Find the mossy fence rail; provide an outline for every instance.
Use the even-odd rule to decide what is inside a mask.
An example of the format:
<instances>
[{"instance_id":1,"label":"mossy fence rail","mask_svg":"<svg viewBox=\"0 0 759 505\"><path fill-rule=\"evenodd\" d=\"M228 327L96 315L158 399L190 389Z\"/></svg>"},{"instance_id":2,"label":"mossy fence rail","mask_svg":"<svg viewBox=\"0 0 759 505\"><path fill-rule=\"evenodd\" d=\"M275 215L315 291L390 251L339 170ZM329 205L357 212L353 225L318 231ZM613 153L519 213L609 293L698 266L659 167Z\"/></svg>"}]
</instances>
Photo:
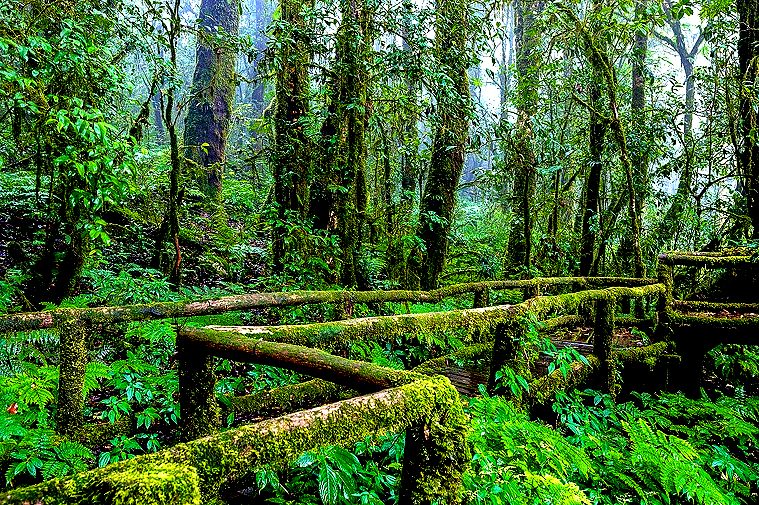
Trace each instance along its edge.
<instances>
[{"instance_id":1,"label":"mossy fence rail","mask_svg":"<svg viewBox=\"0 0 759 505\"><path fill-rule=\"evenodd\" d=\"M617 363L642 362L651 365L671 350L671 342L663 341L642 348L614 351L611 339L615 324L615 308L620 298L658 299L654 321L670 323L677 318L672 301L672 265L662 260L658 279L600 278L541 278L524 281L495 281L455 285L436 291L345 292L341 291L250 294L199 301L85 309L65 309L0 317L0 332L57 327L60 333L59 433L73 438L94 437L99 429L83 425L82 379L87 357L87 340L93 326L131 321L212 314L255 308L321 303L341 304L418 301L433 302L448 296L475 293L475 308L440 312L377 317L289 326L185 328L177 336L179 372L180 428L184 442L158 452L71 476L8 492L0 497L0 503L197 503L214 497L222 487L261 467L286 464L302 453L325 445L346 445L388 431L408 430L399 503L459 502L461 474L467 464L466 421L458 395L446 377L434 374L443 358L426 362L413 371L398 371L329 354L354 341L408 338L419 333L466 327L473 344L451 355L460 358L491 358L490 389L495 388L494 372L505 366L522 367L520 346L526 317L544 321L547 328L576 324L586 317L594 327L594 351L585 364L576 361L566 375L559 370L531 382L521 401L531 403L545 401L557 390L573 387L593 376L603 390L614 395ZM293 369L314 377L310 381L235 400L232 407L240 410L255 409L276 403L295 406L306 400L344 398L335 403L218 433L220 415L215 395L214 356ZM527 300L519 304L489 306L489 291L501 289L525 289ZM572 289L611 286L550 296L539 296L546 288L565 285Z\"/></svg>"}]
</instances>

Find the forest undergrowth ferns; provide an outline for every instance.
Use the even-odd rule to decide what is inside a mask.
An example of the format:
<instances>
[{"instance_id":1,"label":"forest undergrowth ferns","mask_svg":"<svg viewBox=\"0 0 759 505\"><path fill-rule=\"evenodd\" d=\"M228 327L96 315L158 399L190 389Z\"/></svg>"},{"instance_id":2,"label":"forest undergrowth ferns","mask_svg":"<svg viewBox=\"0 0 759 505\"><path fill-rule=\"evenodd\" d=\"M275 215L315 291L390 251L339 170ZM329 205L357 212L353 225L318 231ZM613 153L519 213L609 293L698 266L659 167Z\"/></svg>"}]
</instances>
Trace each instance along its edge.
<instances>
[{"instance_id":1,"label":"forest undergrowth ferns","mask_svg":"<svg viewBox=\"0 0 759 505\"><path fill-rule=\"evenodd\" d=\"M711 407L707 399L692 401L680 395L640 396L644 409L632 402L616 405L607 396L591 391L584 394L560 395L553 407L565 435L548 426L532 421L504 398L484 396L471 401L472 428L470 439L474 454L471 468L465 475L466 502L476 504L601 504L626 503L667 504L673 503L724 504L755 503L758 478L756 461L747 462L756 447L756 407L753 400L747 404L731 400L720 400ZM723 430L712 431L727 423L735 424L737 431L731 433ZM714 433L718 435L699 439L698 433ZM690 424L675 424L685 418Z\"/></svg>"}]
</instances>

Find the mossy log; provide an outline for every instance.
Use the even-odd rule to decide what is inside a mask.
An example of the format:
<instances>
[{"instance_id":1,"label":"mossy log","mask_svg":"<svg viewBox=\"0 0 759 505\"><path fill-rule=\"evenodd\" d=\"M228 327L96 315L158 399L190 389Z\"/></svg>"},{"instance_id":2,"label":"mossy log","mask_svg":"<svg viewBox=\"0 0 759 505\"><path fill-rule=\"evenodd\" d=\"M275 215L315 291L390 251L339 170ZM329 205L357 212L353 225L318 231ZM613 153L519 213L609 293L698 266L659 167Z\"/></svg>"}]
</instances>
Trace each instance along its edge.
<instances>
[{"instance_id":1,"label":"mossy log","mask_svg":"<svg viewBox=\"0 0 759 505\"><path fill-rule=\"evenodd\" d=\"M754 328L759 327L759 317L744 317L740 318L720 317L715 317L707 315L688 315L675 312L670 312L669 317L674 324L681 325L689 325L694 327L709 328L744 328L749 327Z\"/></svg>"},{"instance_id":2,"label":"mossy log","mask_svg":"<svg viewBox=\"0 0 759 505\"><path fill-rule=\"evenodd\" d=\"M297 325L269 326L208 326L202 329L190 330L195 334L229 333L252 339L262 339L274 342L283 342L330 350L364 339L385 340L426 332L464 328L471 332L477 329L485 336L498 323L513 320L530 313L541 319L560 312L574 312L581 304L611 296L623 296L640 297L658 295L664 292L664 286L660 284L638 287L613 287L602 290L591 290L552 296L538 297L516 305L501 305L482 308L390 316L362 318L343 321ZM224 340L230 337L217 337Z\"/></svg>"},{"instance_id":3,"label":"mossy log","mask_svg":"<svg viewBox=\"0 0 759 505\"><path fill-rule=\"evenodd\" d=\"M681 311L710 312L725 311L731 311L739 313L759 313L759 303L720 303L704 301L683 301L677 300L673 302L673 309Z\"/></svg>"},{"instance_id":4,"label":"mossy log","mask_svg":"<svg viewBox=\"0 0 759 505\"><path fill-rule=\"evenodd\" d=\"M723 252L724 254L684 252L667 252L663 253L658 256L659 262L671 265L694 266L711 269L743 266L752 267L756 265L752 260L751 255L744 250L731 250Z\"/></svg>"},{"instance_id":5,"label":"mossy log","mask_svg":"<svg viewBox=\"0 0 759 505\"><path fill-rule=\"evenodd\" d=\"M595 372L599 371L601 364L599 357L591 354L586 357L588 364L577 361L573 362L566 374L560 369L556 369L550 374L529 382L529 390L524 393L523 400L532 404L543 403L549 400L556 392L579 388L590 380ZM621 364L643 363L651 368L671 350L671 344L667 342L659 342L648 346L637 348L629 348L614 352L613 358Z\"/></svg>"},{"instance_id":6,"label":"mossy log","mask_svg":"<svg viewBox=\"0 0 759 505\"><path fill-rule=\"evenodd\" d=\"M349 388L344 387L337 384L319 379L314 379L299 383L283 386L269 390L260 391L253 394L228 398L229 407L236 412L252 413L271 408L275 408L287 411L292 411L307 403L318 402L322 404L358 396L358 392Z\"/></svg>"},{"instance_id":7,"label":"mossy log","mask_svg":"<svg viewBox=\"0 0 759 505\"><path fill-rule=\"evenodd\" d=\"M387 368L369 362L352 360L333 355L318 349L285 343L268 341L243 335L220 332L210 332L203 329L190 328L180 331L177 339L178 345L191 347L195 355L207 354L236 361L255 363L284 368L355 389L361 392L370 392L397 386L409 381L409 372Z\"/></svg>"},{"instance_id":8,"label":"mossy log","mask_svg":"<svg viewBox=\"0 0 759 505\"><path fill-rule=\"evenodd\" d=\"M436 500L454 504L460 492L461 473L469 457L466 442L466 419L457 393L446 377L436 376L419 379L399 387L364 396L226 431L220 434L177 445L170 448L64 478L52 479L33 486L13 490L0 494L0 505L24 505L34 503L49 505L108 504L96 495L105 482L119 482L122 476L159 466L167 471L173 467L180 482L187 483L187 468L195 468L198 478L198 486L204 502L213 498L224 484L231 482L264 465L283 466L304 452L326 445L340 445L349 447L356 442L388 431L399 432L418 420L430 427L429 436L435 448L452 451L434 458L446 464L435 469L422 465L414 478L423 475L429 481L428 489L437 490L439 496L428 496L411 503L430 503ZM143 504L164 503L146 498L143 503L139 495L133 495L133 501L126 503ZM441 484L435 487L433 480Z\"/></svg>"},{"instance_id":9,"label":"mossy log","mask_svg":"<svg viewBox=\"0 0 759 505\"><path fill-rule=\"evenodd\" d=\"M10 314L0 317L0 332L23 331L56 327L61 321L74 320L79 324L112 324L126 322L207 315L259 308L327 303L437 302L445 298L486 290L498 290L523 288L532 286L575 285L579 287L620 286L634 287L656 283L656 279L616 278L609 277L551 277L526 280L487 281L472 283L457 284L430 291L408 291L404 290L382 291L301 291L245 294L193 301L166 302L115 307L102 307L73 309L69 308L38 312Z\"/></svg>"},{"instance_id":10,"label":"mossy log","mask_svg":"<svg viewBox=\"0 0 759 505\"><path fill-rule=\"evenodd\" d=\"M588 380L591 374L599 368L599 359L595 356L589 354L586 358L589 364L587 365L581 362L573 362L566 371L566 375L561 369L556 369L551 373L529 383L528 389L523 395L523 402L530 404L544 403L560 391L566 391L577 388Z\"/></svg>"},{"instance_id":11,"label":"mossy log","mask_svg":"<svg viewBox=\"0 0 759 505\"><path fill-rule=\"evenodd\" d=\"M562 328L581 326L584 322L584 319L577 315L570 314L567 315L550 318L541 322L541 331L551 331Z\"/></svg>"}]
</instances>

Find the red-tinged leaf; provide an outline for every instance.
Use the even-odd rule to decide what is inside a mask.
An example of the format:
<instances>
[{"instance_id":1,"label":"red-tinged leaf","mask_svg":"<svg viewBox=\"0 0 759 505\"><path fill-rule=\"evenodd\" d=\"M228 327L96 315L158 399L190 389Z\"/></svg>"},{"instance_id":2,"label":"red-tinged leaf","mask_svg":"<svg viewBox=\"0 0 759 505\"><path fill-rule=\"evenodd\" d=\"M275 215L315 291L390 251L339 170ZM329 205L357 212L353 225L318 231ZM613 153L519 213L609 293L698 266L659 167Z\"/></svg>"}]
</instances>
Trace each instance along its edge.
<instances>
[{"instance_id":1,"label":"red-tinged leaf","mask_svg":"<svg viewBox=\"0 0 759 505\"><path fill-rule=\"evenodd\" d=\"M11 415L17 414L18 410L18 404L15 402L14 402L6 409L8 413L13 414Z\"/></svg>"}]
</instances>

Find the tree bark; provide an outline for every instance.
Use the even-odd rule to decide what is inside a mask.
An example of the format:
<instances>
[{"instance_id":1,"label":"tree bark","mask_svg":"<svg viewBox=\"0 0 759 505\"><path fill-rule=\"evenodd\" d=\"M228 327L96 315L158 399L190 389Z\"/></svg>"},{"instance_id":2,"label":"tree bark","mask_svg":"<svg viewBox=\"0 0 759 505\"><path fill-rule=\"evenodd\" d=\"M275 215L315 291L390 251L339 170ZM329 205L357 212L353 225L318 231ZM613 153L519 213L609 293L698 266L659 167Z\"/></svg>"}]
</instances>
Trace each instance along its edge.
<instances>
[{"instance_id":1,"label":"tree bark","mask_svg":"<svg viewBox=\"0 0 759 505\"><path fill-rule=\"evenodd\" d=\"M755 111L759 104L759 100L756 95L756 87L759 83L759 0L737 0L737 4L739 16L739 31L738 50L740 70L741 86L740 116L741 122L740 133L742 137L742 143L738 158L738 170L743 178L747 199L748 214L753 226L752 239L759 240L759 141L756 137L756 133L759 128L759 114Z\"/></svg>"},{"instance_id":2,"label":"tree bark","mask_svg":"<svg viewBox=\"0 0 759 505\"><path fill-rule=\"evenodd\" d=\"M538 94L538 82L536 73L540 57L538 47L540 39L535 27L536 19L544 7L542 0L515 0L513 4L514 14L514 34L516 69L518 83L517 122L513 148L514 152L514 183L512 195L512 209L513 215L508 245L512 265L523 270L528 276L532 265L532 221L531 206L534 196L537 177L535 153L532 144L534 135L532 129L532 117L537 110Z\"/></svg>"},{"instance_id":3,"label":"tree bark","mask_svg":"<svg viewBox=\"0 0 759 505\"><path fill-rule=\"evenodd\" d=\"M226 40L220 44L218 38L222 32L227 37L237 37L239 28L239 10L237 0L201 0L199 17L200 22L196 53L196 61L187 115L185 121L184 138L185 158L197 165L197 179L207 205L213 209L222 204L222 181L226 157L225 152L236 87L235 71L237 55L234 40Z\"/></svg>"},{"instance_id":4,"label":"tree bark","mask_svg":"<svg viewBox=\"0 0 759 505\"><path fill-rule=\"evenodd\" d=\"M331 95L328 113L321 130L322 153L321 168L321 186L318 191L312 193L311 205L317 218L317 224L338 236L341 251L339 261L339 283L348 288L357 286L358 261L361 244L361 234L365 219L367 193L365 175L367 149L365 135L367 122L368 94L368 67L372 41L370 30L371 13L368 4L363 1L340 0L342 19L337 35L336 46L336 64L332 70Z\"/></svg>"},{"instance_id":5,"label":"tree bark","mask_svg":"<svg viewBox=\"0 0 759 505\"><path fill-rule=\"evenodd\" d=\"M693 77L693 62L704 39L702 30L689 50L686 46L685 39L680 21L671 15L671 0L665 0L665 7L668 17L668 24L672 30L673 38L654 32L655 36L674 50L678 54L685 76L686 93L685 98L685 111L683 119L684 162L677 190L667 211L659 227L658 236L665 239L673 236L673 228L680 218L691 195L691 190L693 182L693 164L691 152L693 148L692 128L695 105L695 81Z\"/></svg>"},{"instance_id":6,"label":"tree bark","mask_svg":"<svg viewBox=\"0 0 759 505\"><path fill-rule=\"evenodd\" d=\"M424 289L434 289L445 266L448 249L448 242L456 204L456 191L462 171L465 158L465 146L468 133L468 118L470 106L468 79L468 59L466 54L467 36L467 3L462 0L438 0L435 25L436 35L436 57L441 71L451 83L446 89L439 88L435 91L437 104L437 118L427 181L420 207L420 220L417 235L425 249L421 256L418 270L420 286Z\"/></svg>"},{"instance_id":7,"label":"tree bark","mask_svg":"<svg viewBox=\"0 0 759 505\"><path fill-rule=\"evenodd\" d=\"M592 268L595 251L595 247L601 226L600 205L600 191L603 168L602 156L604 140L606 132L606 124L603 118L597 113L597 109L600 105L601 91L600 87L603 83L603 77L595 69L589 91L590 116L589 127L589 152L588 161L589 167L583 201L585 201L582 224L580 260L580 276L588 276Z\"/></svg>"},{"instance_id":8,"label":"tree bark","mask_svg":"<svg viewBox=\"0 0 759 505\"><path fill-rule=\"evenodd\" d=\"M289 246L286 240L290 233L288 223L305 219L308 208L308 184L313 162L312 153L313 149L305 132L302 120L309 114L309 78L308 69L311 59L303 9L304 4L293 0L280 0L281 24L275 33L279 49L279 57L282 66L277 72L275 85L276 95L274 122L275 133L271 159L274 173L274 196L277 207L277 218L272 228L273 267L276 272L282 272L288 255L298 249L297 238L293 236Z\"/></svg>"}]
</instances>

